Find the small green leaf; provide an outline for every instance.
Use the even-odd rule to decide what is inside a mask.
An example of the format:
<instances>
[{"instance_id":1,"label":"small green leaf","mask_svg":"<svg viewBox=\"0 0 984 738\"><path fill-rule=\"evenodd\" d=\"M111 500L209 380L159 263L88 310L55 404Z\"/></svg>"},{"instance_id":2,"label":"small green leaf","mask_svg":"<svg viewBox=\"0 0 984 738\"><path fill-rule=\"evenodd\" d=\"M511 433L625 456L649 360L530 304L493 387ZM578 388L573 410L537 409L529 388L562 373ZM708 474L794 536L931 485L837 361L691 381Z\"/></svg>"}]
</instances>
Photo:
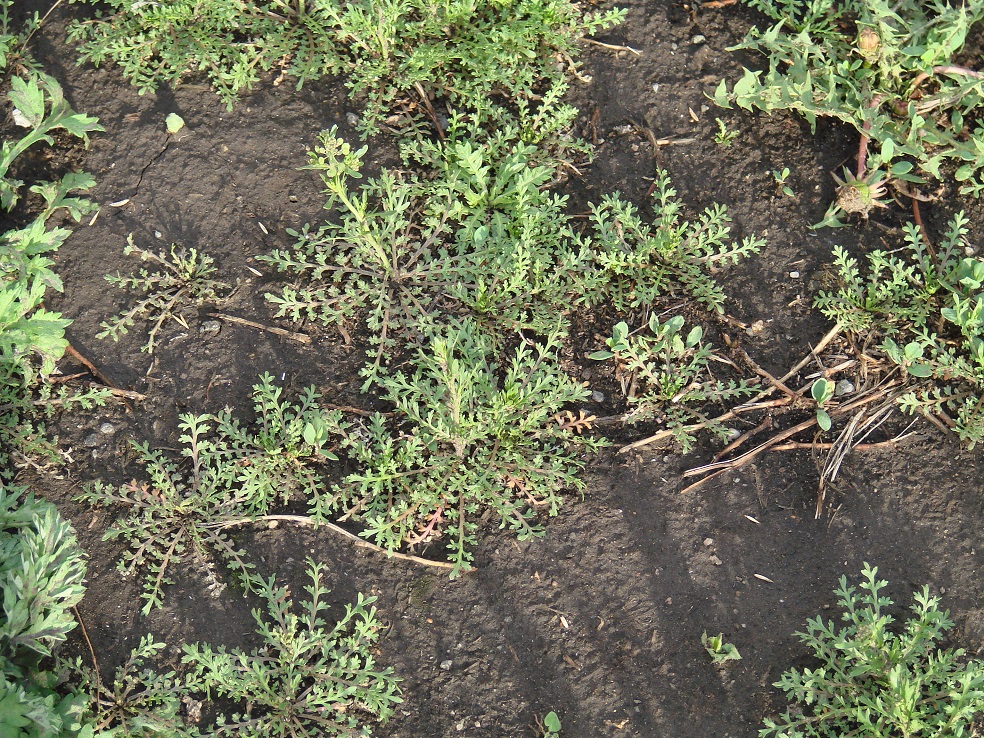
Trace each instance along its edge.
<instances>
[{"instance_id":1,"label":"small green leaf","mask_svg":"<svg viewBox=\"0 0 984 738\"><path fill-rule=\"evenodd\" d=\"M593 360L602 361L611 358L615 355L612 351L600 350L592 353L588 354L588 358Z\"/></svg>"},{"instance_id":2,"label":"small green leaf","mask_svg":"<svg viewBox=\"0 0 984 738\"><path fill-rule=\"evenodd\" d=\"M911 361L922 358L924 351L923 347L919 342L914 341L907 344L904 348L904 356L906 360Z\"/></svg>"},{"instance_id":3,"label":"small green leaf","mask_svg":"<svg viewBox=\"0 0 984 738\"><path fill-rule=\"evenodd\" d=\"M954 174L954 178L958 181L965 181L970 179L974 176L975 168L972 164L966 164L959 167Z\"/></svg>"},{"instance_id":4,"label":"small green leaf","mask_svg":"<svg viewBox=\"0 0 984 738\"><path fill-rule=\"evenodd\" d=\"M613 343L624 343L628 336L629 330L627 323L623 322L620 322L613 327Z\"/></svg>"},{"instance_id":5,"label":"small green leaf","mask_svg":"<svg viewBox=\"0 0 984 738\"><path fill-rule=\"evenodd\" d=\"M894 157L895 149L894 141L890 138L886 138L882 143L881 152L881 158L883 163L889 163L892 159Z\"/></svg>"},{"instance_id":6,"label":"small green leaf","mask_svg":"<svg viewBox=\"0 0 984 738\"><path fill-rule=\"evenodd\" d=\"M909 375L919 378L925 378L932 375L932 369L930 365L926 364L913 364L906 367L906 370Z\"/></svg>"},{"instance_id":7,"label":"small green leaf","mask_svg":"<svg viewBox=\"0 0 984 738\"><path fill-rule=\"evenodd\" d=\"M824 431L829 431L832 425L832 421L828 413L822 408L818 408L816 412L816 418L818 426Z\"/></svg>"},{"instance_id":8,"label":"small green leaf","mask_svg":"<svg viewBox=\"0 0 984 738\"><path fill-rule=\"evenodd\" d=\"M556 712L552 711L543 716L543 725L546 730L555 733L559 733L561 729L561 722Z\"/></svg>"},{"instance_id":9,"label":"small green leaf","mask_svg":"<svg viewBox=\"0 0 984 738\"><path fill-rule=\"evenodd\" d=\"M684 326L685 320L682 316L676 315L664 324L668 333L676 333Z\"/></svg>"},{"instance_id":10,"label":"small green leaf","mask_svg":"<svg viewBox=\"0 0 984 738\"><path fill-rule=\"evenodd\" d=\"M731 108L726 80L722 79L715 91L713 97L714 102L719 106L725 108Z\"/></svg>"},{"instance_id":11,"label":"small green leaf","mask_svg":"<svg viewBox=\"0 0 984 738\"><path fill-rule=\"evenodd\" d=\"M473 235L473 241L476 247L481 247L487 239L489 235L489 228L483 225L477 228L476 229Z\"/></svg>"},{"instance_id":12,"label":"small green leaf","mask_svg":"<svg viewBox=\"0 0 984 738\"><path fill-rule=\"evenodd\" d=\"M174 113L170 113L166 117L165 121L168 133L172 135L178 133L181 129L185 127L185 122L180 116Z\"/></svg>"}]
</instances>

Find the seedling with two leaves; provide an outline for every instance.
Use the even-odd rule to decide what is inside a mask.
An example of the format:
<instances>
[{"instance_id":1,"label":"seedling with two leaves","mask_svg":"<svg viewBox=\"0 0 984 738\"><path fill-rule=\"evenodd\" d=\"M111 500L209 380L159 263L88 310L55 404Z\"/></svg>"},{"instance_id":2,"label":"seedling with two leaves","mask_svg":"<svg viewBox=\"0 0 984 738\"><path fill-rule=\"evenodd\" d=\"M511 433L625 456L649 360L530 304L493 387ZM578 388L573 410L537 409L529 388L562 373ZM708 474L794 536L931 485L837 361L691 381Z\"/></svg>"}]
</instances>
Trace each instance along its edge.
<instances>
[{"instance_id":1,"label":"seedling with two leaves","mask_svg":"<svg viewBox=\"0 0 984 738\"><path fill-rule=\"evenodd\" d=\"M720 666L732 660L741 660L742 658L738 650L733 644L724 642L723 633L716 636L708 636L705 630L701 637L701 642L710 657L715 665Z\"/></svg>"},{"instance_id":2,"label":"seedling with two leaves","mask_svg":"<svg viewBox=\"0 0 984 738\"><path fill-rule=\"evenodd\" d=\"M661 323L656 314L651 314L648 324L648 334L632 335L626 322L614 325L612 338L606 339L607 349L590 353L589 358L600 361L614 359L630 407L624 417L628 423L652 419L664 424L684 453L688 452L696 441L694 431L704 428L722 440L730 437L730 428L706 416L704 409L707 405L724 403L753 393L755 385L745 380L719 380L710 372L710 362L719 358L712 348L702 343L703 329L695 325L685 336L681 333L685 323L683 316L675 316Z\"/></svg>"}]
</instances>

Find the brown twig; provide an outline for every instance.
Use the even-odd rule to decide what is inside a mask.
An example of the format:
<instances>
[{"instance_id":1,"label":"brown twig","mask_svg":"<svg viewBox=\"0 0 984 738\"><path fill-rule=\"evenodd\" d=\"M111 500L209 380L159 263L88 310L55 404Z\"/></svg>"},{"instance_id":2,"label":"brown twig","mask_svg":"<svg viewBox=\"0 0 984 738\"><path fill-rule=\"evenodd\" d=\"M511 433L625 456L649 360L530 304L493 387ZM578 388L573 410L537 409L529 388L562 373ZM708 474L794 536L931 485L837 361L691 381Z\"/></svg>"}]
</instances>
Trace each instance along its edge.
<instances>
[{"instance_id":1,"label":"brown twig","mask_svg":"<svg viewBox=\"0 0 984 738\"><path fill-rule=\"evenodd\" d=\"M97 697L101 691L100 675L98 663L93 646L87 632L86 627L78 609L76 606L72 606L72 610L79 624L84 639L88 647L93 665L93 672L95 676L95 682L97 699L93 700L96 706L95 710L98 715L100 707L100 701Z\"/></svg>"},{"instance_id":2,"label":"brown twig","mask_svg":"<svg viewBox=\"0 0 984 738\"><path fill-rule=\"evenodd\" d=\"M726 446L714 456L713 460L717 461L727 454L741 446L745 441L764 430L772 427L772 420L771 416L767 415L758 425L742 434Z\"/></svg>"},{"instance_id":3,"label":"brown twig","mask_svg":"<svg viewBox=\"0 0 984 738\"><path fill-rule=\"evenodd\" d=\"M445 139L443 130L436 112L420 82L416 81L414 86L420 96L423 105L428 115L431 119L433 123L439 139L443 142Z\"/></svg>"},{"instance_id":4,"label":"brown twig","mask_svg":"<svg viewBox=\"0 0 984 738\"><path fill-rule=\"evenodd\" d=\"M66 348L67 353L86 367L93 376L97 379L105 386L112 389L116 389L115 385L95 367L95 365L82 355L69 343Z\"/></svg>"},{"instance_id":5,"label":"brown twig","mask_svg":"<svg viewBox=\"0 0 984 738\"><path fill-rule=\"evenodd\" d=\"M922 220L918 201L914 196L911 200L913 216L914 221L917 226L931 256L935 265L937 260L935 249L927 230Z\"/></svg>"},{"instance_id":6,"label":"brown twig","mask_svg":"<svg viewBox=\"0 0 984 738\"><path fill-rule=\"evenodd\" d=\"M932 74L949 74L965 76L976 78L984 78L984 74L968 68L952 65L939 65L932 68ZM926 72L922 72L914 78L909 87L906 97L910 98L922 83L932 75Z\"/></svg>"},{"instance_id":7,"label":"brown twig","mask_svg":"<svg viewBox=\"0 0 984 738\"><path fill-rule=\"evenodd\" d=\"M324 526L333 532L349 540L359 547L366 548L390 557L432 567L448 569L454 569L455 565L448 562L435 561L416 556L390 551L359 537L339 526L326 521L317 521L307 516L291 515L267 515L254 518L248 518L222 523L221 528L233 527L249 523L266 521L275 522L288 522L316 527Z\"/></svg>"},{"instance_id":8,"label":"brown twig","mask_svg":"<svg viewBox=\"0 0 984 738\"><path fill-rule=\"evenodd\" d=\"M289 331L278 327L266 325L232 315L221 313L209 313L210 317L220 319L224 321L258 329L282 336L299 343L307 345L311 343L311 337L305 334Z\"/></svg>"},{"instance_id":9,"label":"brown twig","mask_svg":"<svg viewBox=\"0 0 984 738\"><path fill-rule=\"evenodd\" d=\"M114 396L123 397L121 398L136 400L146 400L146 395L132 390L128 390L111 387L106 387L105 389Z\"/></svg>"},{"instance_id":10,"label":"brown twig","mask_svg":"<svg viewBox=\"0 0 984 738\"><path fill-rule=\"evenodd\" d=\"M717 475L717 473L741 468L765 451L797 434L810 428L817 424L816 416L811 418L779 433L764 443L733 459L722 461L717 461L687 470L683 473L683 477L691 477L710 472L714 473L685 488L683 492L690 491ZM883 397L898 382L894 382L877 393L870 393L850 403L830 410L829 414L832 418L845 415L852 411Z\"/></svg>"},{"instance_id":11,"label":"brown twig","mask_svg":"<svg viewBox=\"0 0 984 738\"><path fill-rule=\"evenodd\" d=\"M870 141L868 134L871 124L870 120L865 120L862 126L862 133L859 145L857 159L857 173L856 178L859 180L864 180L867 173L866 171L867 167L866 163L868 146ZM876 108L880 103L883 96L879 93L873 97L866 107L868 109Z\"/></svg>"},{"instance_id":12,"label":"brown twig","mask_svg":"<svg viewBox=\"0 0 984 738\"><path fill-rule=\"evenodd\" d=\"M760 402L777 390L777 385L773 384L748 401L715 418L710 422L717 423L722 423L735 417L742 412L767 407L773 407L789 404L789 399L770 401L766 403ZM833 328L825 334L809 354L799 362L782 377L775 381L780 384L791 378L812 360L816 358L817 353L823 350L840 332L841 327L835 324ZM621 448L617 453L622 454L643 446L660 441L673 435L670 430L663 430L646 438L641 439ZM684 428L684 432L692 432L700 430L707 426L707 423L698 423Z\"/></svg>"},{"instance_id":13,"label":"brown twig","mask_svg":"<svg viewBox=\"0 0 984 738\"><path fill-rule=\"evenodd\" d=\"M788 396L793 403L802 399L802 394L794 391L785 385L783 381L776 378L771 374L756 363L745 350L740 349L740 353L742 357L754 371L769 382L774 387Z\"/></svg>"},{"instance_id":14,"label":"brown twig","mask_svg":"<svg viewBox=\"0 0 984 738\"><path fill-rule=\"evenodd\" d=\"M609 44L586 38L580 39L585 43L610 50L619 51L626 51L641 57L642 52L629 46Z\"/></svg>"},{"instance_id":15,"label":"brown twig","mask_svg":"<svg viewBox=\"0 0 984 738\"><path fill-rule=\"evenodd\" d=\"M830 450L834 448L836 444L832 442L789 442L773 446L768 450L776 452L783 451L806 450ZM879 442L863 443L859 443L852 446L852 450L875 450L891 446L899 442L905 438L903 435L898 437Z\"/></svg>"},{"instance_id":16,"label":"brown twig","mask_svg":"<svg viewBox=\"0 0 984 738\"><path fill-rule=\"evenodd\" d=\"M341 410L343 412L355 414L365 417L370 417L377 414L385 416L393 415L395 413L387 412L369 411L349 405L340 405L327 403L323 406L329 409Z\"/></svg>"}]
</instances>

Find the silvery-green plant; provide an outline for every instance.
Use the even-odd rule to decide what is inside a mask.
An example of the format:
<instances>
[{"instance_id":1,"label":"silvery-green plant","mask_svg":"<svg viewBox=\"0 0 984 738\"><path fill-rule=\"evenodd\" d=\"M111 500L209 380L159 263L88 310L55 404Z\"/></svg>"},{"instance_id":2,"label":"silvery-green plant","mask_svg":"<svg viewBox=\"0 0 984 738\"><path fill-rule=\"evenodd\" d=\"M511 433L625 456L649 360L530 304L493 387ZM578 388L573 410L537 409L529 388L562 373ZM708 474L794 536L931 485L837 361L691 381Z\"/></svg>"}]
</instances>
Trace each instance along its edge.
<instances>
[{"instance_id":1,"label":"silvery-green plant","mask_svg":"<svg viewBox=\"0 0 984 738\"><path fill-rule=\"evenodd\" d=\"M887 612L894 602L880 593L888 583L877 578L878 569L864 564L859 586L850 585L844 576L835 592L841 612L838 619L826 621L821 616L808 620L806 631L796 634L818 664L810 668L789 668L774 685L784 691L792 706L781 716L767 719L758 734L764 738L838 738L851 735L881 738L904 736L971 736L976 721L984 709L984 662L967 658L965 650L940 647L953 623L948 612L939 610L940 597L930 595L928 586L914 593L911 618L894 628L895 618Z\"/></svg>"}]
</instances>

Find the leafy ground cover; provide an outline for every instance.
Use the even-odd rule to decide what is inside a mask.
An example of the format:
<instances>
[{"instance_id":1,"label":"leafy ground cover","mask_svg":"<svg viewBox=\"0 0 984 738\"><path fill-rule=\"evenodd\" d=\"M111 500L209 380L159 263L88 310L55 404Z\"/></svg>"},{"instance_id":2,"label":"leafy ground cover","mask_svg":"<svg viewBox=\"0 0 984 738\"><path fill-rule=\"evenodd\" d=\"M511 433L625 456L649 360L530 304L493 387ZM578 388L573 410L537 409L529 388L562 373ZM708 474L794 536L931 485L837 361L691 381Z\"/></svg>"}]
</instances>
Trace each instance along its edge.
<instances>
[{"instance_id":1,"label":"leafy ground cover","mask_svg":"<svg viewBox=\"0 0 984 738\"><path fill-rule=\"evenodd\" d=\"M54 256L65 294L45 293L45 306L71 320L65 336L99 371L66 357L57 366L96 385L115 384L118 399L96 410L57 411L47 424L65 465L21 468L20 477L69 516L89 557L87 591L63 653L100 672L92 689L108 717L155 704L185 728L269 732L289 718L298 733L319 722L390 716L376 736L753 734L788 707L777 683L792 665L814 667L795 632L831 602L830 590L843 573L853 582L864 560L878 565L898 603L930 581L956 625L951 636L974 655L984 634L977 577L981 505L977 415L980 204L953 181L922 206L920 227L903 192L851 229L811 231L835 197L832 173L857 156L858 130L819 119L815 139L795 116L713 108L714 91L763 59L729 52L763 16L746 8L628 2L625 22L585 42L536 45L581 112L552 113L558 84L524 86L514 108L455 115L447 68L366 109L338 80L309 77L297 91L297 57L281 57L227 108L205 80L190 75L142 96L112 68L77 67L66 29L89 12L81 5L57 7L32 41L38 63L57 77L74 109L97 115L104 129L84 158L96 204ZM358 684L379 688L348 709L325 674L349 641L313 650L309 634L349 622L368 651L348 662ZM293 648L304 689L286 673L269 700L239 702ZM404 131L430 131L424 144L402 144L385 128L362 148L360 133L371 121ZM301 17L306 3L271 3L265 22ZM167 681L178 678L220 699L215 707ZM981 41L971 33L961 63L972 65ZM155 263L138 272L126 245ZM47 171L41 156L15 176ZM449 74L466 76L481 68L468 60ZM569 119L587 147L561 134ZM23 129L9 116L4 141ZM499 104L517 90L494 89ZM115 342L97 336L119 325Z\"/></svg>"}]
</instances>

